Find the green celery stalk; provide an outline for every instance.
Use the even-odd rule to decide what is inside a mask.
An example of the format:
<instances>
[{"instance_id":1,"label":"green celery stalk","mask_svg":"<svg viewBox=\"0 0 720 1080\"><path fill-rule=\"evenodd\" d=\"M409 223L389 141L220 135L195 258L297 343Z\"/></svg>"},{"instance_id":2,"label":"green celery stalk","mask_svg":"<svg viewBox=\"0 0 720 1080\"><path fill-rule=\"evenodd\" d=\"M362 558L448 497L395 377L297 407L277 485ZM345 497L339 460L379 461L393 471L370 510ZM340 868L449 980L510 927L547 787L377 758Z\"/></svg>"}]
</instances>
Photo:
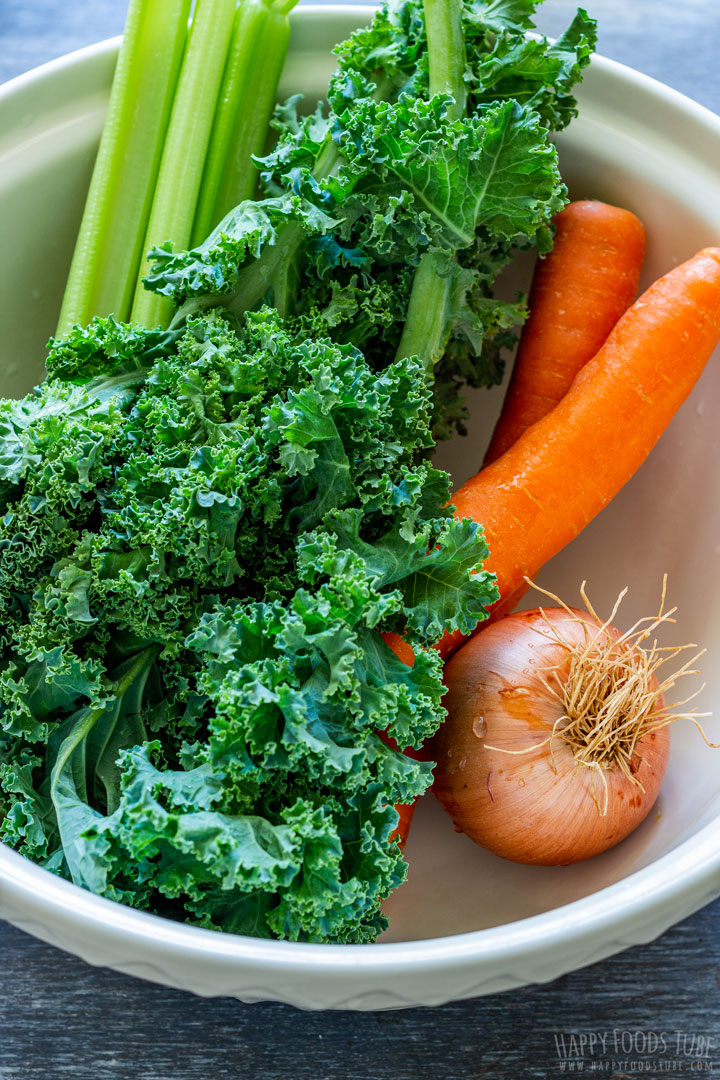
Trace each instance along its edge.
<instances>
[{"instance_id":1,"label":"green celery stalk","mask_svg":"<svg viewBox=\"0 0 720 1080\"><path fill-rule=\"evenodd\" d=\"M410 297L407 316L397 353L398 358L416 355L423 361L427 369L431 370L444 353L447 335L448 307L456 282L457 262L444 255L429 253L422 258L416 271ZM455 102L450 108L450 115L458 120L465 114L466 92L464 80L466 57L462 26L462 0L423 0L428 41L429 79L430 96L437 94L451 94Z\"/></svg>"},{"instance_id":2,"label":"green celery stalk","mask_svg":"<svg viewBox=\"0 0 720 1080\"><path fill-rule=\"evenodd\" d=\"M239 203L254 196L258 173L252 162L252 156L262 154L279 82L287 53L290 31L288 14L298 0L287 0L280 8L270 0L242 0L236 14L232 38L206 161L192 237L193 246L202 242L217 223Z\"/></svg>"},{"instance_id":3,"label":"green celery stalk","mask_svg":"<svg viewBox=\"0 0 720 1080\"><path fill-rule=\"evenodd\" d=\"M142 278L147 271L146 254L152 246L171 240L179 249L189 245L221 81L231 37L235 13L235 0L196 0L188 43L177 87L143 247L145 255L140 267L131 314L131 321L150 327L168 325L174 306L168 298L150 293L143 288Z\"/></svg>"},{"instance_id":4,"label":"green celery stalk","mask_svg":"<svg viewBox=\"0 0 720 1080\"><path fill-rule=\"evenodd\" d=\"M75 323L86 325L93 316L113 314L122 321L128 318L166 130L186 42L190 0L131 0L114 78L108 110L71 265L56 333L62 337Z\"/></svg>"}]
</instances>

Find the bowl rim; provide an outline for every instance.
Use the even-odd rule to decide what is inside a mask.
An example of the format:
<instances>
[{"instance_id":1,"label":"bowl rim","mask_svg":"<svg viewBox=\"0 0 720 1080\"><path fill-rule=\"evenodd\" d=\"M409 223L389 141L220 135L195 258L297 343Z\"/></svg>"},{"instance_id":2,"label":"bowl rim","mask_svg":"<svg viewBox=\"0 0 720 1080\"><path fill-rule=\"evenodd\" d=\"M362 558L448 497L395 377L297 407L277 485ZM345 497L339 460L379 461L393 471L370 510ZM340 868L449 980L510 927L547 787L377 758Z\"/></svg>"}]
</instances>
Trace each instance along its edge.
<instances>
[{"instance_id":1,"label":"bowl rim","mask_svg":"<svg viewBox=\"0 0 720 1080\"><path fill-rule=\"evenodd\" d=\"M504 924L458 934L404 941L363 944L325 944L262 939L196 927L141 911L97 895L60 878L0 842L0 901L6 895L19 923L26 921L29 929L37 924L30 917L46 909L87 937L91 930L115 937L122 932L153 952L170 950L230 966L251 963L270 971L305 972L342 978L358 974L391 975L411 974L419 968L470 968L487 963L545 955L583 941L615 941L617 948L636 943L630 934L631 924L662 923L661 909L689 911L712 899L720 890L720 832L715 821L710 823L646 866L586 896L541 913ZM678 91L617 61L595 54L591 65L628 89L662 101L720 139L720 117ZM115 36L73 51L19 75L0 86L0 105L25 88L72 68L112 57L122 37ZM361 19L372 15L374 4L307 4L291 13L293 20L303 21L327 15Z\"/></svg>"}]
</instances>

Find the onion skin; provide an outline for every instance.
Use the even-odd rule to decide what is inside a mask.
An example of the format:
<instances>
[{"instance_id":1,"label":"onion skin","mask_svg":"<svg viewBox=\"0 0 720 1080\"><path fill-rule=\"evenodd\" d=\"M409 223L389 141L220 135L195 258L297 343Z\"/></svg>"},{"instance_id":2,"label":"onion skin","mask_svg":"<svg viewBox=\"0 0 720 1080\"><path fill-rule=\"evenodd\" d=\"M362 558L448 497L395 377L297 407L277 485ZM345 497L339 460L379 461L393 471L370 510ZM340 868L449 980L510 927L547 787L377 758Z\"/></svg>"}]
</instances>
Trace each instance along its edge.
<instances>
[{"instance_id":1,"label":"onion skin","mask_svg":"<svg viewBox=\"0 0 720 1080\"><path fill-rule=\"evenodd\" d=\"M579 618L593 631L599 624L585 612L553 608L518 612L482 630L454 655L445 668L447 720L426 748L428 758L436 761L433 791L459 831L497 855L516 862L543 865L565 865L597 855L619 843L642 822L654 804L668 765L670 737L667 725L641 737L631 765L638 787L617 767L599 771L577 763L569 745L559 736L545 743L562 709L558 700L543 684L540 677L549 678L547 669L567 657L567 651L546 637L548 618L568 642L585 643L585 632ZM605 800L603 777L608 785L607 814L598 812ZM658 697L656 712L664 709L664 700ZM501 752L530 749L521 755ZM611 627L607 633L619 636Z\"/></svg>"}]
</instances>

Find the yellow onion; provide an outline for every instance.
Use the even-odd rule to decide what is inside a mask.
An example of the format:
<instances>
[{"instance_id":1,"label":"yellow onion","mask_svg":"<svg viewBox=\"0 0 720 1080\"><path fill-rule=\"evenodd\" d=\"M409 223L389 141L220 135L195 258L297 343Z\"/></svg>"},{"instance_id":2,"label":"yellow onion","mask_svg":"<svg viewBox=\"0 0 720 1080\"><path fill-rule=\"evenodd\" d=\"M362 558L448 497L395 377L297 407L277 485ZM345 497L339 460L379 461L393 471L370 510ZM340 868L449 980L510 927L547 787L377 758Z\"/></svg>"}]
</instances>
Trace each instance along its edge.
<instances>
[{"instance_id":1,"label":"yellow onion","mask_svg":"<svg viewBox=\"0 0 720 1080\"><path fill-rule=\"evenodd\" d=\"M640 644L667 615L624 634L599 619L591 607L589 612L563 607L521 611L483 629L454 655L445 668L447 719L428 747L428 756L437 762L433 790L458 829L492 852L516 862L551 865L566 864L591 857L617 844L642 822L654 804L668 765L670 716L663 696L680 675L688 674L689 663L660 684L656 669L681 650L643 649Z\"/></svg>"}]
</instances>

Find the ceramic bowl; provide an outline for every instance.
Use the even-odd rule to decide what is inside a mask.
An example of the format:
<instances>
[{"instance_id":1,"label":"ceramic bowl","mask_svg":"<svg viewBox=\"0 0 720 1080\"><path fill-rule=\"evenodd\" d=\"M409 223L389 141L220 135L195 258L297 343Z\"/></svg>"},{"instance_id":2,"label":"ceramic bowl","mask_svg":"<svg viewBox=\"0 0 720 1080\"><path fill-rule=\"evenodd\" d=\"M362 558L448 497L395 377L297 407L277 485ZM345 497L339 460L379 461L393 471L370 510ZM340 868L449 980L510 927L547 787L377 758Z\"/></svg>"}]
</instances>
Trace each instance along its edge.
<instances>
[{"instance_id":1,"label":"ceramic bowl","mask_svg":"<svg viewBox=\"0 0 720 1080\"><path fill-rule=\"evenodd\" d=\"M564 868L523 867L501 861L456 834L430 795L418 809L408 847L409 879L386 903L391 931L376 945L336 946L265 941L210 932L130 910L74 887L0 845L0 917L90 962L205 995L233 995L245 1001L278 1000L309 1008L371 1009L435 1004L547 980L647 940L720 894L720 767L693 727L678 724L673 731L671 764L659 801L644 825L619 847L586 863ZM0 394L20 395L41 377L45 342L52 332L108 96L118 41L112 40L67 56L16 80L0 91L0 211L3 258L0 264ZM720 667L714 661L720 642L720 501L717 497L720 456L716 404L720 398L720 357L714 357L697 387L639 473L598 519L546 569L540 582L573 603L584 578L598 610L607 610L623 585L632 587L621 614L626 623L656 609L663 572L668 572L670 599L679 606L675 640L695 640L709 648L703 667L708 686L697 705L710 710L720 702ZM562 170L573 197L599 197L637 211L648 229L649 245L645 277L648 282L703 246L720 243L720 119L669 89L611 61L595 58L579 93L580 115L559 139ZM301 90L315 103L333 67L330 48L370 15L370 9L338 5L297 10L281 95ZM464 442L444 447L438 457L460 482L478 466L501 393L482 391L474 397L471 433ZM718 738L718 724L710 720L707 731Z\"/></svg>"}]
</instances>

